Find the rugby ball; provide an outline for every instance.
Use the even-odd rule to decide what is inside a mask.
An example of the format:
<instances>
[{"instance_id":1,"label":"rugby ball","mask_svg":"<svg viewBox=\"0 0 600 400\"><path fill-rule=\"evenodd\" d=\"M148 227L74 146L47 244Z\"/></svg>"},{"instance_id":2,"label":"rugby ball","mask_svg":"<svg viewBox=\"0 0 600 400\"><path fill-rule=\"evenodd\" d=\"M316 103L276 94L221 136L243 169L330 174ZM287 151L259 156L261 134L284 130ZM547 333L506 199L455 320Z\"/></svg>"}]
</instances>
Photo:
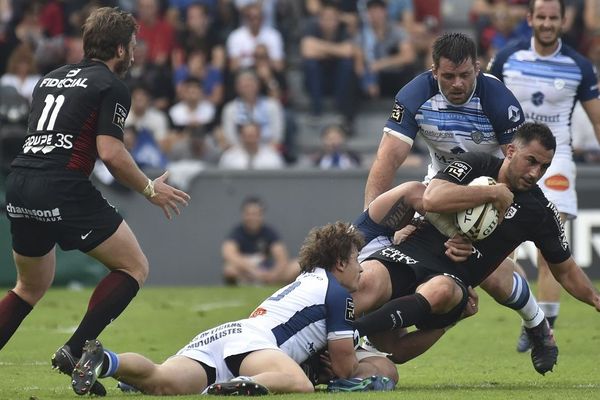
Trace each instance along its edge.
<instances>
[{"instance_id":1,"label":"rugby ball","mask_svg":"<svg viewBox=\"0 0 600 400\"><path fill-rule=\"evenodd\" d=\"M498 212L495 208L492 203L487 203L471 208L457 212L455 218L457 228L468 238L473 242L481 240L489 236L495 230L498 225ZM469 183L469 186L480 185L495 185L496 181L492 177L482 176L475 179Z\"/></svg>"}]
</instances>

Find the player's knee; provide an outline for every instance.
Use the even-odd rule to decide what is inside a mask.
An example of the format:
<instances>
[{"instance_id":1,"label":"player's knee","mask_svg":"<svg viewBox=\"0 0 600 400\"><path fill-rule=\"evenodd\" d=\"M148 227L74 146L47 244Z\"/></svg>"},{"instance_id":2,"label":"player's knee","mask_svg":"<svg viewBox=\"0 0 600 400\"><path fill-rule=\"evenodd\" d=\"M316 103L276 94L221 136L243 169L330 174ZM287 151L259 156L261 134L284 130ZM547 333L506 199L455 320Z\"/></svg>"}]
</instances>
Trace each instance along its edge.
<instances>
[{"instance_id":1,"label":"player's knee","mask_svg":"<svg viewBox=\"0 0 600 400\"><path fill-rule=\"evenodd\" d=\"M431 312L435 314L439 314L447 312L456 306L460 301L462 294L461 290L451 277L439 275L441 276L436 276L429 280L418 292L424 296L431 305Z\"/></svg>"},{"instance_id":2,"label":"player's knee","mask_svg":"<svg viewBox=\"0 0 600 400\"><path fill-rule=\"evenodd\" d=\"M290 392L297 393L310 393L314 392L314 386L310 381L305 375L301 376L297 375L292 381L292 384L290 388Z\"/></svg>"},{"instance_id":3,"label":"player's knee","mask_svg":"<svg viewBox=\"0 0 600 400\"><path fill-rule=\"evenodd\" d=\"M34 306L39 302L46 292L49 286L43 282L25 282L18 280L13 291L16 295L32 306Z\"/></svg>"}]
</instances>

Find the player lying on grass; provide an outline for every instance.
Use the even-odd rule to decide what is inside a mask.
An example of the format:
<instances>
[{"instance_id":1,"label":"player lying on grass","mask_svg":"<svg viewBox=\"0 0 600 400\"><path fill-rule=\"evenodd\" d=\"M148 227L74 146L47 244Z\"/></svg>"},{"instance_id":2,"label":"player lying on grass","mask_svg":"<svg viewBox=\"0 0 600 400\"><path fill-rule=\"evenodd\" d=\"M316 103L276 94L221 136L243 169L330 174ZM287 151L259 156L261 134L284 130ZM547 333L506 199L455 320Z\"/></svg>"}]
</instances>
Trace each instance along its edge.
<instances>
[{"instance_id":1,"label":"player lying on grass","mask_svg":"<svg viewBox=\"0 0 600 400\"><path fill-rule=\"evenodd\" d=\"M415 232L398 245L391 245L370 255L361 264L364 270L358 290L354 295L357 315L380 308L358 319L354 324L362 335L370 335L380 349L392 353L394 362L403 362L423 352L441 336L447 328L458 320L468 300L468 287L478 286L521 242L532 240L547 260L555 277L570 294L600 311L600 296L586 275L576 264L571 255L560 218L553 204L546 199L536 183L551 163L556 144L553 134L545 124L525 123L517 131L503 160L484 153L463 153L442 172L438 173L426 187L418 182L405 183L379 196L361 216L355 224L368 241L383 234L391 234L409 220L415 209L423 215L430 212L451 214L492 201L504 218L495 230L486 238L466 247L462 246L459 236L450 240L430 223L423 223ZM532 360L537 371L542 374L551 371L557 359L558 351L550 328L545 318L538 328L530 329L533 340ZM408 348L400 346L393 336L403 332L396 329L414 325L421 330L429 330L431 342ZM492 176L499 184L491 186L466 186L470 181L479 176ZM381 331L397 330L384 343L371 335ZM512 271L508 270L504 281L509 288L512 284Z\"/></svg>"},{"instance_id":2,"label":"player lying on grass","mask_svg":"<svg viewBox=\"0 0 600 400\"><path fill-rule=\"evenodd\" d=\"M358 252L364 243L361 235L351 224L338 222L311 230L300 251L299 262L302 272L295 281L279 290L260 304L252 313L249 318L227 323L201 333L174 355L159 365L139 354L131 353L116 354L103 348L98 340L86 342L83 355L72 374L73 389L79 395L87 394L98 377L114 377L146 394L161 395L199 394L205 390L212 394L253 394L301 392L313 392L313 385L299 365L313 354L327 347L331 363L330 368L338 378L368 378L371 389L376 382L379 389L392 390L398 378L395 365L384 357L370 357L359 363L354 349L354 307L351 292L357 290L362 269L357 259Z\"/></svg>"}]
</instances>

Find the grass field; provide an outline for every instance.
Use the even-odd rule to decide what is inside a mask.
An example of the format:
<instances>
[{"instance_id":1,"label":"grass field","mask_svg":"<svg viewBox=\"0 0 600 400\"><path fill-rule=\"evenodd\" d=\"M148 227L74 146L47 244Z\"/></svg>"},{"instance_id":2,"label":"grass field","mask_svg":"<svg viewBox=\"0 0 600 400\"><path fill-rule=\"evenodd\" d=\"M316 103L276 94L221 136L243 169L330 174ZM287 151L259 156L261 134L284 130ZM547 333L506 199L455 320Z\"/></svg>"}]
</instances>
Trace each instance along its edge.
<instances>
[{"instance_id":1,"label":"grass field","mask_svg":"<svg viewBox=\"0 0 600 400\"><path fill-rule=\"evenodd\" d=\"M433 348L423 356L399 367L400 380L395 393L327 394L272 396L290 399L363 398L367 399L400 398L413 400L426 399L558 399L600 399L600 314L564 294L556 337L560 348L559 363L554 372L544 377L534 371L528 354L519 354L514 350L518 333L518 319L513 312L498 306L486 295L481 293L480 313L455 327ZM272 288L225 288L207 287L185 288L149 288L143 289L125 312L103 332L101 339L106 347L117 352L133 351L142 353L155 361L161 361L178 350L200 331L222 322L244 317L266 296L272 292ZM91 290L73 291L53 288L25 321L17 333L0 353L0 399L48 400L78 398L71 390L68 378L51 370L49 360L52 353L69 337L83 314ZM126 399L141 398L138 394L125 395L116 389L116 381L107 378L104 382L110 399Z\"/></svg>"}]
</instances>

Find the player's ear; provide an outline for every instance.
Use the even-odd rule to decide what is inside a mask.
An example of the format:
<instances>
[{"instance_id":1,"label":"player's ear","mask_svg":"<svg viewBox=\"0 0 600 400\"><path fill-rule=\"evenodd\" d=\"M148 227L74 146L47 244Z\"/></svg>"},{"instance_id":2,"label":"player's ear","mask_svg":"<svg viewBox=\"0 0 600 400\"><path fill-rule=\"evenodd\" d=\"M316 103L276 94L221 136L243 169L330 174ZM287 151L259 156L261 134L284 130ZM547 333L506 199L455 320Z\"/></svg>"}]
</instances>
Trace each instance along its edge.
<instances>
[{"instance_id":1,"label":"player's ear","mask_svg":"<svg viewBox=\"0 0 600 400\"><path fill-rule=\"evenodd\" d=\"M117 49L117 55L119 58L123 56L125 53L125 48L121 45L119 45Z\"/></svg>"},{"instance_id":2,"label":"player's ear","mask_svg":"<svg viewBox=\"0 0 600 400\"><path fill-rule=\"evenodd\" d=\"M516 148L516 147L513 143L509 143L507 146L506 154L506 158L510 160L514 155Z\"/></svg>"}]
</instances>

